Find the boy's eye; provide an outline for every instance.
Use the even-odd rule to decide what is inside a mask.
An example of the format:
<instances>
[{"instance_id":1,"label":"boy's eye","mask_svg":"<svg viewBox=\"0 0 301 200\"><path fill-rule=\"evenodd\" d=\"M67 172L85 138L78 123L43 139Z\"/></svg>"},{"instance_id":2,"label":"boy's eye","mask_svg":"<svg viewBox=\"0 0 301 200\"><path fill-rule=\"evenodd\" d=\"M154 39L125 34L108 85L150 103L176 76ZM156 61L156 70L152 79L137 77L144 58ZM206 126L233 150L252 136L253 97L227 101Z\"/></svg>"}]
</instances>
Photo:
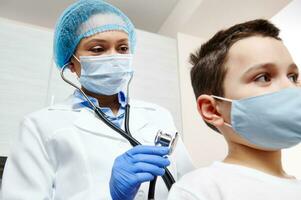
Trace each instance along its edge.
<instances>
[{"instance_id":1,"label":"boy's eye","mask_svg":"<svg viewBox=\"0 0 301 200\"><path fill-rule=\"evenodd\" d=\"M299 74L291 74L289 76L288 74L288 78L294 83L297 83L298 81Z\"/></svg>"},{"instance_id":2,"label":"boy's eye","mask_svg":"<svg viewBox=\"0 0 301 200\"><path fill-rule=\"evenodd\" d=\"M255 79L255 82L262 82L262 83L266 82L270 82L271 81L271 77L267 74L262 74L258 75Z\"/></svg>"},{"instance_id":3,"label":"boy's eye","mask_svg":"<svg viewBox=\"0 0 301 200\"><path fill-rule=\"evenodd\" d=\"M106 50L102 47L100 46L96 46L90 49L90 51L92 51L94 53L100 53L105 51Z\"/></svg>"}]
</instances>

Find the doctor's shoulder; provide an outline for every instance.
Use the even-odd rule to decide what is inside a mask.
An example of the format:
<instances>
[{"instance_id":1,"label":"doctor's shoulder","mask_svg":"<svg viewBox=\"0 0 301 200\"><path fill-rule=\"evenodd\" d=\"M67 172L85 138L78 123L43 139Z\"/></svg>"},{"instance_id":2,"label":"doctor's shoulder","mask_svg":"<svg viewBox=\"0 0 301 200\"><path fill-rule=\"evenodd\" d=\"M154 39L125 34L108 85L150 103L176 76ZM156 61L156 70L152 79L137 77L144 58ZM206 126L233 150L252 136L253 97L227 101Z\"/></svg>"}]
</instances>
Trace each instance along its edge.
<instances>
[{"instance_id":1,"label":"doctor's shoulder","mask_svg":"<svg viewBox=\"0 0 301 200\"><path fill-rule=\"evenodd\" d=\"M157 104L149 102L143 101L144 100L131 99L130 103L131 107L134 107L138 109L142 109L152 111L158 111L156 112L160 111L169 112L167 109Z\"/></svg>"},{"instance_id":2,"label":"doctor's shoulder","mask_svg":"<svg viewBox=\"0 0 301 200\"><path fill-rule=\"evenodd\" d=\"M81 114L83 110L84 109L73 109L71 105L61 104L54 104L56 105L49 106L25 115L21 123L21 128L25 125L30 125L31 128L33 128L37 129L39 133L45 135L49 135L56 132L56 130L67 128L67 127L71 127L73 123Z\"/></svg>"},{"instance_id":3,"label":"doctor's shoulder","mask_svg":"<svg viewBox=\"0 0 301 200\"><path fill-rule=\"evenodd\" d=\"M130 104L131 108L144 113L144 116L157 120L161 120L168 121L171 123L173 123L173 118L169 110L157 104L144 101L141 100L131 99Z\"/></svg>"}]
</instances>

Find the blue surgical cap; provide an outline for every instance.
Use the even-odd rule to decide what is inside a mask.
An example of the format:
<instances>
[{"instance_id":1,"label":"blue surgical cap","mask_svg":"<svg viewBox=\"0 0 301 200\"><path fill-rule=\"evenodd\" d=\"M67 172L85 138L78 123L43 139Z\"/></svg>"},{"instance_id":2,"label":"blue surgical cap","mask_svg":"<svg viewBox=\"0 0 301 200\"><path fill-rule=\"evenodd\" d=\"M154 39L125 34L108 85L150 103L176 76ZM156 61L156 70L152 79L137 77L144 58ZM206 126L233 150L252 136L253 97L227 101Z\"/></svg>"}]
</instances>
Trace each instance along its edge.
<instances>
[{"instance_id":1,"label":"blue surgical cap","mask_svg":"<svg viewBox=\"0 0 301 200\"><path fill-rule=\"evenodd\" d=\"M135 49L136 41L136 36L135 27L127 16L121 11L117 8L108 3L101 0L79 0L73 4L68 7L62 14L59 18L55 28L54 37L54 42L53 46L54 50L54 60L59 69L69 62L77 46L82 38L88 37L101 32L118 30L123 31L127 33L129 37L130 49L131 53L133 53Z\"/></svg>"}]
</instances>

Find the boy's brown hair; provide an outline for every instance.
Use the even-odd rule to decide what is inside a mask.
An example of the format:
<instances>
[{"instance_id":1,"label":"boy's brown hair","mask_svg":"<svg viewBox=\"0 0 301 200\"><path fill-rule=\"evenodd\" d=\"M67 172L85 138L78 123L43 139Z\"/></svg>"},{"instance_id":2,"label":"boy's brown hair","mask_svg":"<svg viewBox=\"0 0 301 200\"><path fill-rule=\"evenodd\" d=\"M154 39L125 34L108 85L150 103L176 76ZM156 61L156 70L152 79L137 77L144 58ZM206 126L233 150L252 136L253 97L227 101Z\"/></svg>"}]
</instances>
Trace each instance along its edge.
<instances>
[{"instance_id":1,"label":"boy's brown hair","mask_svg":"<svg viewBox=\"0 0 301 200\"><path fill-rule=\"evenodd\" d=\"M193 66L190 73L191 77L191 81L194 92L196 98L203 94L220 96L223 97L224 93L224 89L223 84L225 75L227 70L224 65L227 60L228 51L234 43L240 40L248 37L255 36L271 37L280 40L279 35L279 29L272 24L268 21L263 19L258 19L235 25L225 30L222 30L218 32L208 41L202 45L195 53L190 55L190 62ZM210 124L206 123L209 127L218 132L217 128Z\"/></svg>"}]
</instances>

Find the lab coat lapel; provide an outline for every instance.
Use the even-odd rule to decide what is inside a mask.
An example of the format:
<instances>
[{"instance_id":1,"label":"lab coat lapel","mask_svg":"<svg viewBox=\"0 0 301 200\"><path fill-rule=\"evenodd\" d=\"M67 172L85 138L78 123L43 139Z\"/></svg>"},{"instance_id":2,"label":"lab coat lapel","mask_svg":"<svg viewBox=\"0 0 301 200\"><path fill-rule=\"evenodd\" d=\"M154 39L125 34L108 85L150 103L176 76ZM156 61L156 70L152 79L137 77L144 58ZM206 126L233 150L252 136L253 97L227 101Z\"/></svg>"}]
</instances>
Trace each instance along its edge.
<instances>
[{"instance_id":1,"label":"lab coat lapel","mask_svg":"<svg viewBox=\"0 0 301 200\"><path fill-rule=\"evenodd\" d=\"M148 143L153 143L154 139L153 132L153 128L152 130L153 125L151 121L147 117L147 113L146 108L133 105L131 110L130 117L130 122L129 126L132 136L136 139L141 143L143 144Z\"/></svg>"},{"instance_id":2,"label":"lab coat lapel","mask_svg":"<svg viewBox=\"0 0 301 200\"><path fill-rule=\"evenodd\" d=\"M123 138L120 134L116 132L109 127L97 117L95 115L93 111L87 108L80 108L74 109L73 104L76 98L72 94L65 102L59 105L55 105L48 108L51 110L64 110L69 111L80 112L79 117L74 121L74 125L78 128L85 131L102 136L127 142L127 140ZM130 116L129 127L132 135L139 140L141 139L148 140L147 135L149 134L143 134L142 128L143 129L148 126L150 122L147 119L145 115L146 111L144 107L138 104L132 103L130 111ZM121 128L124 129L124 122Z\"/></svg>"},{"instance_id":3,"label":"lab coat lapel","mask_svg":"<svg viewBox=\"0 0 301 200\"><path fill-rule=\"evenodd\" d=\"M74 123L75 126L83 130L106 137L114 139L122 140L123 141L127 141L127 140L123 138L120 134L114 131L108 126L106 124L96 117L92 110L82 109L82 111L81 115ZM130 121L129 125L130 129L131 132L134 137L139 133L141 129L147 125L147 121L141 109L137 109L133 106L130 111ZM124 122L122 128L124 129Z\"/></svg>"},{"instance_id":4,"label":"lab coat lapel","mask_svg":"<svg viewBox=\"0 0 301 200\"><path fill-rule=\"evenodd\" d=\"M130 115L129 128L133 136L138 136L138 135L140 132L140 130L147 126L149 122L147 120L145 114L144 109L138 108L134 105L132 105L130 111Z\"/></svg>"},{"instance_id":5,"label":"lab coat lapel","mask_svg":"<svg viewBox=\"0 0 301 200\"><path fill-rule=\"evenodd\" d=\"M121 135L113 130L108 126L100 119L96 116L95 115L92 110L82 109L82 113L80 117L76 120L75 119L74 125L80 129L86 131L90 133L95 134L113 139L121 140L125 140Z\"/></svg>"}]
</instances>

